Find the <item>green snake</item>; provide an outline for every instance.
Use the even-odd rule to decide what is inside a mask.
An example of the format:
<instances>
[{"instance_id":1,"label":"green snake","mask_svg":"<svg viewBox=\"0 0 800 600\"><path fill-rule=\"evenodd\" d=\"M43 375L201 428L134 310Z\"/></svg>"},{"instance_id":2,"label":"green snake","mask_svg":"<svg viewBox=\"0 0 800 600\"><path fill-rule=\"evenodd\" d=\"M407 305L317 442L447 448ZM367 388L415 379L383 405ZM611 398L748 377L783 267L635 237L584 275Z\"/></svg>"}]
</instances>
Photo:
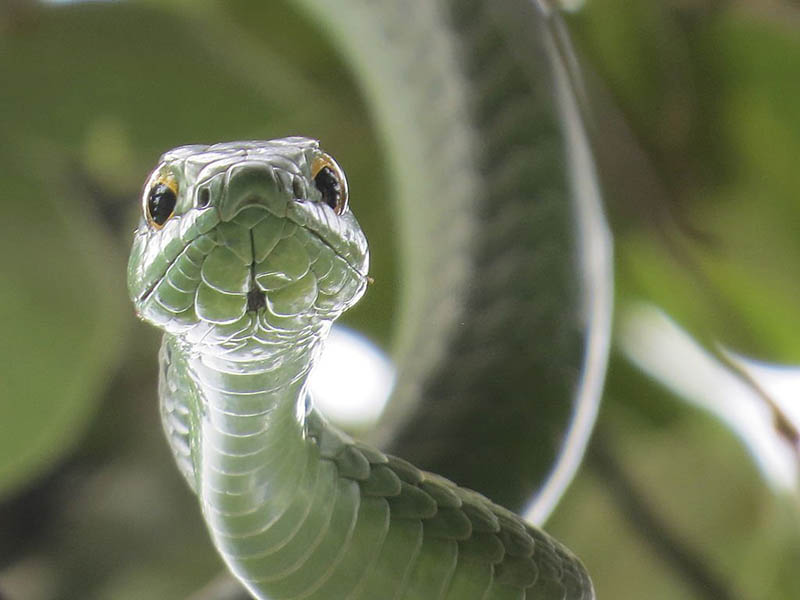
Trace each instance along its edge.
<instances>
[{"instance_id":1,"label":"green snake","mask_svg":"<svg viewBox=\"0 0 800 600\"><path fill-rule=\"evenodd\" d=\"M367 282L368 251L364 235L349 209L347 184L340 166L311 139L287 139L179 147L165 154L147 182L129 266L129 290L140 317L164 330L159 387L163 423L178 466L199 499L213 542L231 571L256 598L398 598L416 599L593 598L591 582L579 560L558 542L487 498L344 435L314 410L305 382L333 321L363 295ZM402 201L401 229L413 274L401 304L404 329L398 352L401 374L395 418L405 425L393 438L383 434L390 447L418 448L423 465L435 464L439 446L478 419L490 434L512 426L508 419L485 419L486 411L505 417L500 401L488 408L476 400L512 389L519 367L498 366L485 342L505 336L507 351L522 353L523 370L561 401L544 407L545 439L509 431L506 437L547 447L533 461L510 466L519 472L536 466L505 500L519 504L540 482L545 514L575 469L598 396L605 327L591 294L578 289L593 277L575 277L575 267L587 269L587 250L569 240L587 237L586 213L569 205L570 169L588 160L579 133L580 111L549 15L529 2L342 2L332 14L321 2L298 0L314 17L326 19L344 53L353 59L384 133ZM521 318L520 336L508 335L508 322L495 318L464 334L457 326L475 307L494 308L494 299L533 294L527 276L550 279L549 299ZM445 386L452 363L473 360L476 348L486 357L472 375L494 368L506 386ZM472 77L496 45L514 60L479 97ZM525 231L521 256L493 256L498 236L505 241L521 228ZM504 278L491 268L499 261L522 270ZM531 307L508 304L500 316L513 319ZM546 336L545 350L531 350L530 330ZM437 425L436 412L451 410L450 428ZM441 394L433 411L417 400L433 393ZM498 469L486 469L486 484L467 482L479 489L490 487ZM472 283L477 272L495 276L483 286ZM533 228L544 238L525 246ZM520 89L502 90L507 81L522 82ZM448 406L461 394L463 407ZM498 110L510 118L492 121Z\"/></svg>"},{"instance_id":2,"label":"green snake","mask_svg":"<svg viewBox=\"0 0 800 600\"><path fill-rule=\"evenodd\" d=\"M597 410L609 342L612 298L609 236L605 228L584 128L588 112L580 77L565 31L547 0L352 0L337 2L335 11L327 0L294 0L332 39L361 84L384 144L397 207L394 222L403 259L394 356L400 369L388 415L372 442L425 468L443 474L525 514L536 523L544 522L576 471Z\"/></svg>"}]
</instances>

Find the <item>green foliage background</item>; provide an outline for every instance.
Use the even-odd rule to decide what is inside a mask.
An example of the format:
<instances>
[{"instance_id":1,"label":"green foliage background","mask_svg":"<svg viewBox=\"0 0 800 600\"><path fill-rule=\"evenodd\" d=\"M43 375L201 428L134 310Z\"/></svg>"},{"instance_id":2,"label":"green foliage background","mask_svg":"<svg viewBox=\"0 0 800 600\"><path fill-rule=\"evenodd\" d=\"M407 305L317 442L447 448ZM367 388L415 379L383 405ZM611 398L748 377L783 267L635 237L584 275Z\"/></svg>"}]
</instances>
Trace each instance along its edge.
<instances>
[{"instance_id":1,"label":"green foliage background","mask_svg":"<svg viewBox=\"0 0 800 600\"><path fill-rule=\"evenodd\" d=\"M185 598L222 569L207 539L196 504L176 472L161 433L155 394L157 333L135 322L124 291L125 264L142 181L162 150L186 143L303 134L320 138L348 171L355 207L374 247L372 272L380 281L348 319L378 342L388 345L397 280L384 168L367 112L347 70L320 33L282 1L95 3L61 6L6 0L0 3L0 405L0 596L11 600ZM599 145L606 173L610 217L616 237L619 312L639 298L657 303L704 343L717 340L762 359L800 363L797 260L800 255L800 5L792 1L591 0L568 20L598 94ZM800 595L800 528L796 500L771 493L739 443L716 421L676 400L614 354L599 435L650 508L732 598L789 599ZM549 526L586 561L602 598L721 598L703 590L651 543L654 531L635 523L607 471L589 460ZM618 159L633 146L636 162ZM620 115L631 131L618 128Z\"/></svg>"}]
</instances>

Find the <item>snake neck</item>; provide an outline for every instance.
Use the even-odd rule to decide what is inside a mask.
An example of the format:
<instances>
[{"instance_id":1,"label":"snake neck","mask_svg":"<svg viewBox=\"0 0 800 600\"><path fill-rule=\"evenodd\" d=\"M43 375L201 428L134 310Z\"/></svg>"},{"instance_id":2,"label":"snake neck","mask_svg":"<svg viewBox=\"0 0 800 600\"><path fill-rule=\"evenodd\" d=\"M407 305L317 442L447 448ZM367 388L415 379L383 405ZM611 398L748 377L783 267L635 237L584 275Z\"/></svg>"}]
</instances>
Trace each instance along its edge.
<instances>
[{"instance_id":1,"label":"snake neck","mask_svg":"<svg viewBox=\"0 0 800 600\"><path fill-rule=\"evenodd\" d=\"M237 502L251 509L261 505L266 489L285 484L285 478L302 458L306 444L306 416L310 406L306 389L308 377L325 337L326 326L296 333L277 332L211 344L190 344L178 338L166 335L162 355L162 380L160 392L164 424L174 453L187 479L210 511L215 507L215 490L241 489L248 492L237 497Z\"/></svg>"},{"instance_id":2,"label":"snake neck","mask_svg":"<svg viewBox=\"0 0 800 600\"><path fill-rule=\"evenodd\" d=\"M231 531L245 538L263 530L282 515L306 478L311 448L306 431L306 382L323 337L318 335L285 336L281 340L277 334L268 340L248 339L236 344L190 346L175 339L166 340L163 356L176 368L165 370L161 398L165 427L178 462L199 497L215 545L226 559L237 542ZM187 377L189 382L169 381L173 370L176 377ZM181 466L181 448L191 449ZM189 433L181 440L181 431Z\"/></svg>"},{"instance_id":3,"label":"snake neck","mask_svg":"<svg viewBox=\"0 0 800 600\"><path fill-rule=\"evenodd\" d=\"M218 412L232 428L231 432L241 435L255 434L270 424L272 414L294 411L297 421L302 425L307 404L306 381L328 332L315 328L314 332L305 330L294 335L274 332L269 336L259 337L253 336L243 341L195 348L188 355L189 371L202 393L202 404L206 418L216 418ZM261 415L256 419L249 418Z\"/></svg>"}]
</instances>

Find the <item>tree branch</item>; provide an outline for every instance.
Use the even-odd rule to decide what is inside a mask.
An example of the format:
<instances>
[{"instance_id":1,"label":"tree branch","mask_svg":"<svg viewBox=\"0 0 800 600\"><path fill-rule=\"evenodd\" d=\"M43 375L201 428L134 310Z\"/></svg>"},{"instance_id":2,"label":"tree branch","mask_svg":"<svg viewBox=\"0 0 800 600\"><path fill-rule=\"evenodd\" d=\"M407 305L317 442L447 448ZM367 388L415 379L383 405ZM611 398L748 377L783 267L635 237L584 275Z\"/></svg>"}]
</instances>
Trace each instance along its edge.
<instances>
[{"instance_id":1,"label":"tree branch","mask_svg":"<svg viewBox=\"0 0 800 600\"><path fill-rule=\"evenodd\" d=\"M626 471L623 465L617 458L601 432L596 432L587 457L588 465L598 473L616 502L620 513L632 526L643 540L688 584L697 592L698 596L710 600L740 600L729 587L726 581L716 573L695 548L678 536L661 516L657 514Z\"/></svg>"}]
</instances>

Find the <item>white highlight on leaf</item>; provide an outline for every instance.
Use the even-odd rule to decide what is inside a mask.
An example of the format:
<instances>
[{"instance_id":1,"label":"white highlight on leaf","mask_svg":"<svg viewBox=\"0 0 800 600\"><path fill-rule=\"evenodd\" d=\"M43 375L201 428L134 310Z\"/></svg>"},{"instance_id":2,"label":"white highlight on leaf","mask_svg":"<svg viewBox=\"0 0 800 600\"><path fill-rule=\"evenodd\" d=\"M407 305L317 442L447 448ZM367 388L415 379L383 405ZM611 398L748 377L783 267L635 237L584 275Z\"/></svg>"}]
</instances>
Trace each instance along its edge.
<instances>
[{"instance_id":1,"label":"white highlight on leaf","mask_svg":"<svg viewBox=\"0 0 800 600\"><path fill-rule=\"evenodd\" d=\"M383 410L394 386L395 370L390 360L375 344L362 335L344 326L334 325L322 353L309 378L309 387L315 404L327 418L342 427L365 427L375 423Z\"/></svg>"},{"instance_id":2,"label":"white highlight on leaf","mask_svg":"<svg viewBox=\"0 0 800 600\"><path fill-rule=\"evenodd\" d=\"M798 456L790 441L776 430L773 410L762 395L740 375L712 355L662 311L651 304L639 304L624 312L621 322L620 344L629 359L645 372L682 398L714 415L722 421L742 440L770 486L777 491L796 493L798 486ZM773 366L749 360L727 352L727 359L743 371L764 391L770 394L772 401L786 408L786 415L791 414L795 426L800 423L800 369Z\"/></svg>"}]
</instances>

